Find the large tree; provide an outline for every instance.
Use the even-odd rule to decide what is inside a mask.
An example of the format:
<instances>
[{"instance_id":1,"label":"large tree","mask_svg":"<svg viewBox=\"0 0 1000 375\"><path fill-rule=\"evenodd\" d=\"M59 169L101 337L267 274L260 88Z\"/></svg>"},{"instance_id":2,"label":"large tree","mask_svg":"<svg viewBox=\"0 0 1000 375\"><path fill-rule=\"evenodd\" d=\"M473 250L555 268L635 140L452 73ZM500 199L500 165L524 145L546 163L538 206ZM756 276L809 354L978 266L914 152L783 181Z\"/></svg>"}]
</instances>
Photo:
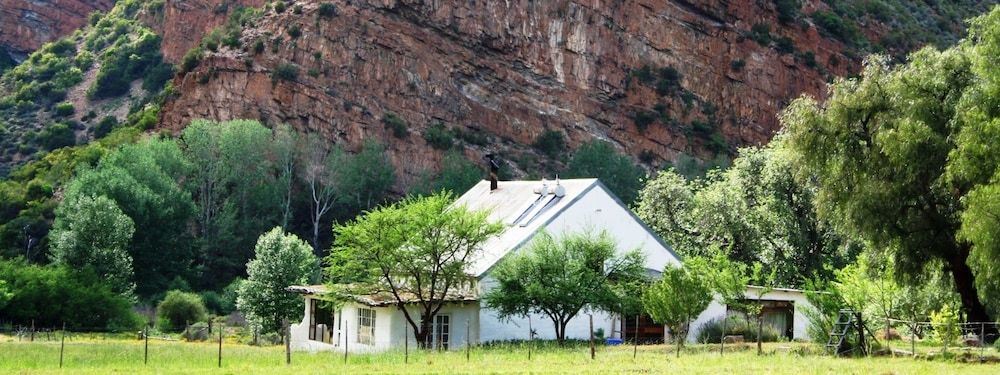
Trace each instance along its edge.
<instances>
[{"instance_id":1,"label":"large tree","mask_svg":"<svg viewBox=\"0 0 1000 375\"><path fill-rule=\"evenodd\" d=\"M686 256L714 256L709 249L720 249L732 259L747 265L759 262L777 270L779 281L788 286L798 285L802 278L817 273L831 278L825 266L829 264L839 267L853 259L858 247L847 242L816 216L814 204L815 186L808 181L801 182L795 179L796 169L787 149L780 139L765 147L740 149L740 155L728 170L713 170L704 178L689 179L671 170L663 171L640 191L635 213Z\"/></svg>"},{"instance_id":2,"label":"large tree","mask_svg":"<svg viewBox=\"0 0 1000 375\"><path fill-rule=\"evenodd\" d=\"M248 321L259 327L265 332L274 332L281 328L282 319L297 320L301 319L303 300L298 296L286 291L289 286L313 283L318 280L319 263L310 246L294 235L285 234L279 226L260 237L255 248L256 257L247 263L248 278L238 288L237 306L240 311L247 315Z\"/></svg>"},{"instance_id":3,"label":"large tree","mask_svg":"<svg viewBox=\"0 0 1000 375\"><path fill-rule=\"evenodd\" d=\"M638 302L632 300L628 294L639 290L636 286L645 280L644 259L640 251L634 250L619 255L617 243L607 232L566 233L557 238L545 232L539 232L524 249L502 261L491 273L497 284L482 297L485 306L496 311L500 317L523 316L530 314L543 314L552 321L557 341L562 345L566 340L566 325L584 309L601 309L614 312L635 314Z\"/></svg>"},{"instance_id":4,"label":"large tree","mask_svg":"<svg viewBox=\"0 0 1000 375\"><path fill-rule=\"evenodd\" d=\"M136 144L124 146L103 157L96 168L84 170L65 187L64 194L67 201L84 196L104 196L112 200L119 209L132 220L136 229L128 246L134 268L137 294L147 296L163 291L171 280L178 276L186 276L191 265L192 256L188 232L189 221L194 211L190 195L182 189L179 183L186 174L190 166L173 140L149 139Z\"/></svg>"},{"instance_id":5,"label":"large tree","mask_svg":"<svg viewBox=\"0 0 1000 375\"><path fill-rule=\"evenodd\" d=\"M834 81L824 104L807 97L795 100L780 116L799 164L814 175L819 187L817 195L819 214L833 221L843 233L863 239L895 265L898 279L919 283L927 266L939 265L950 273L969 321L992 321L976 286L990 287L1000 280L1000 272L996 271L995 230L989 226L997 221L988 207L996 199L983 199L993 188L999 158L995 151L997 135L997 71L996 56L1000 14L1000 8L973 22L969 40L942 52L929 47L911 54L907 63L892 68L884 57L867 58L862 77Z\"/></svg>"},{"instance_id":6,"label":"large tree","mask_svg":"<svg viewBox=\"0 0 1000 375\"><path fill-rule=\"evenodd\" d=\"M593 140L579 147L570 159L564 173L564 177L571 178L598 178L626 204L630 204L636 199L637 193L641 186L644 172L629 156L618 153L612 144L601 140Z\"/></svg>"},{"instance_id":7,"label":"large tree","mask_svg":"<svg viewBox=\"0 0 1000 375\"><path fill-rule=\"evenodd\" d=\"M133 221L121 211L113 201L103 196L94 197L86 196L69 196L58 208L53 230L50 235L52 242L52 258L55 263L75 269L90 267L109 284L112 290L126 297L132 297L135 286L133 279L132 257L127 250L135 229Z\"/></svg>"},{"instance_id":8,"label":"large tree","mask_svg":"<svg viewBox=\"0 0 1000 375\"><path fill-rule=\"evenodd\" d=\"M433 319L443 306L457 294L465 292L475 277L468 274L471 263L485 241L502 230L503 224L488 222L487 212L469 210L464 206L454 206L450 193L440 193L429 197L411 198L374 209L348 223L335 227L336 241L327 260L327 270L333 289L343 294L360 295L387 293L401 311L415 333L415 337L422 347L429 347L432 339L431 330ZM409 304L417 306L420 315L415 316L405 307Z\"/></svg>"},{"instance_id":9,"label":"large tree","mask_svg":"<svg viewBox=\"0 0 1000 375\"><path fill-rule=\"evenodd\" d=\"M307 135L299 154L300 175L308 193L310 209L309 216L312 226L312 244L315 253L320 254L320 229L324 216L337 204L344 182L344 171L348 166L344 165L349 159L340 147L330 147L322 139L315 135Z\"/></svg>"}]
</instances>

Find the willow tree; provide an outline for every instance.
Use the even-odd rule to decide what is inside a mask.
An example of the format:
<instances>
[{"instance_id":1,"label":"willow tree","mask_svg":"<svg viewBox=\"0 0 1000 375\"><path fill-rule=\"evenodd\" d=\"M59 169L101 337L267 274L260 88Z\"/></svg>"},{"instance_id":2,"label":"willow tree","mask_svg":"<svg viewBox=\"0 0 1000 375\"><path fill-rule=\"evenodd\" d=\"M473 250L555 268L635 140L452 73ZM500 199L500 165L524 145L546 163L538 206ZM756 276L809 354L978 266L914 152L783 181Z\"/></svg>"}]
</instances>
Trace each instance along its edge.
<instances>
[{"instance_id":1,"label":"willow tree","mask_svg":"<svg viewBox=\"0 0 1000 375\"><path fill-rule=\"evenodd\" d=\"M996 60L1000 35L1000 7L991 13L973 21L969 40L942 52L929 47L912 54L906 63L892 68L885 57L868 57L861 77L834 81L824 104L806 96L796 100L779 115L799 164L814 174L819 187L817 194L819 215L832 220L841 232L863 239L895 265L898 279L914 284L925 276L925 266L942 266L951 276L969 321L992 321L976 286L996 289L1000 274L995 265L1000 255L995 239L1000 223L991 205L995 205L1000 161L998 151L998 66Z\"/></svg>"},{"instance_id":2,"label":"willow tree","mask_svg":"<svg viewBox=\"0 0 1000 375\"><path fill-rule=\"evenodd\" d=\"M327 272L333 288L343 295L366 295L386 293L402 313L415 333L416 340L423 347L429 347L432 339L432 322L442 307L468 288L475 276L467 274L484 241L503 230L503 224L489 222L487 212L471 210L461 205L452 205L453 197L450 193L440 193L427 197L411 198L371 210L353 221L335 228L336 240L327 261ZM415 315L406 305L417 306L420 315Z\"/></svg>"}]
</instances>

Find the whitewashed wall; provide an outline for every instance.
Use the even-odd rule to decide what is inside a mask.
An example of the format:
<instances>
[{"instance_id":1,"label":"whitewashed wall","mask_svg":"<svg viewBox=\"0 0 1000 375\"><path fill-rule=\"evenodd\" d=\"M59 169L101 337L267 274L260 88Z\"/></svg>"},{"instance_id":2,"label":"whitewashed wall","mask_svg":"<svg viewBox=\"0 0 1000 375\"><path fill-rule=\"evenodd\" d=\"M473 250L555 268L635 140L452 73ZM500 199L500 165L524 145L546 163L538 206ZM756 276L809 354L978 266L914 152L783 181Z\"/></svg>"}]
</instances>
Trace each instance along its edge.
<instances>
[{"instance_id":1,"label":"whitewashed wall","mask_svg":"<svg viewBox=\"0 0 1000 375\"><path fill-rule=\"evenodd\" d=\"M793 340L809 340L807 329L808 329L809 322L802 310L813 307L808 301L804 292L795 290L776 290L763 295L763 300L780 301L790 301L794 303L793 322ZM697 319L692 323L688 338L689 343L697 340L697 335L701 330L701 326L707 323L711 320L721 318L727 311L726 307L717 300L713 300L707 309L699 315ZM747 299L757 300L757 289L749 286L745 293Z\"/></svg>"},{"instance_id":2,"label":"whitewashed wall","mask_svg":"<svg viewBox=\"0 0 1000 375\"><path fill-rule=\"evenodd\" d=\"M679 260L651 235L649 231L610 195L599 187L595 186L564 211L554 218L545 228L550 234L557 236L569 232L592 231L606 230L617 242L621 253L639 248L646 258L646 268L661 271L668 265L680 265ZM500 320L495 311L484 308L479 314L482 342L513 340L523 340L528 338L528 318L518 317ZM567 327L567 339L588 339L590 334L589 325L589 315L592 314L594 319L594 330L603 329L606 337L620 337L620 321L613 315L600 311L589 312L585 311L570 321ZM551 319L544 315L531 315L532 328L537 332L539 339L555 339L555 330ZM479 282L481 295L496 285L495 281L487 273Z\"/></svg>"}]
</instances>

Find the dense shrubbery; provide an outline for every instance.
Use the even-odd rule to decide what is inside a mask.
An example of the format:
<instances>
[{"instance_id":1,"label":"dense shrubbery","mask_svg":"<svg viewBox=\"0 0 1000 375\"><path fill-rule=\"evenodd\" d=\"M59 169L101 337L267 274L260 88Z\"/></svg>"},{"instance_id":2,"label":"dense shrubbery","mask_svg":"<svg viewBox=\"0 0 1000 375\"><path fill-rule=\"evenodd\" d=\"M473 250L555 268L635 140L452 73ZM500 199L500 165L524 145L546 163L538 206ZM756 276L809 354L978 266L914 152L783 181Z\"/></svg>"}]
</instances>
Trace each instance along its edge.
<instances>
[{"instance_id":1,"label":"dense shrubbery","mask_svg":"<svg viewBox=\"0 0 1000 375\"><path fill-rule=\"evenodd\" d=\"M0 306L0 316L7 320L22 324L34 323L36 327L57 327L65 323L69 328L92 330L131 330L142 324L141 318L137 317L131 310L131 302L115 293L90 269L79 269L73 270L61 267L32 265L22 259L6 260L0 258L0 278L13 293L11 300L4 306Z\"/></svg>"},{"instance_id":2,"label":"dense shrubbery","mask_svg":"<svg viewBox=\"0 0 1000 375\"><path fill-rule=\"evenodd\" d=\"M286 81L293 82L298 79L299 72L299 68L297 65L290 63L283 63L276 66L272 72L272 81L276 82L279 81Z\"/></svg>"},{"instance_id":3,"label":"dense shrubbery","mask_svg":"<svg viewBox=\"0 0 1000 375\"><path fill-rule=\"evenodd\" d=\"M76 141L75 131L66 122L57 122L48 125L39 133L36 140L40 144L47 150L53 150L64 147L75 145Z\"/></svg>"},{"instance_id":4,"label":"dense shrubbery","mask_svg":"<svg viewBox=\"0 0 1000 375\"><path fill-rule=\"evenodd\" d=\"M436 122L425 130L423 134L423 137L426 142L434 148L440 150L448 150L453 146L454 142L452 133L442 122Z\"/></svg>"},{"instance_id":5,"label":"dense shrubbery","mask_svg":"<svg viewBox=\"0 0 1000 375\"><path fill-rule=\"evenodd\" d=\"M550 157L555 157L561 154L566 149L566 142L564 134L557 130L548 129L541 133L535 140L532 145L537 150Z\"/></svg>"},{"instance_id":6,"label":"dense shrubbery","mask_svg":"<svg viewBox=\"0 0 1000 375\"><path fill-rule=\"evenodd\" d=\"M317 13L319 17L328 18L332 18L338 14L337 8L335 4L325 2L320 4Z\"/></svg>"},{"instance_id":7,"label":"dense shrubbery","mask_svg":"<svg viewBox=\"0 0 1000 375\"><path fill-rule=\"evenodd\" d=\"M170 290L166 295L164 299L157 306L157 325L161 330L168 331L180 331L186 328L188 324L204 321L207 317L207 311L200 296L197 294L175 290Z\"/></svg>"},{"instance_id":8,"label":"dense shrubbery","mask_svg":"<svg viewBox=\"0 0 1000 375\"><path fill-rule=\"evenodd\" d=\"M382 120L383 123L386 128L390 129L394 137L399 138L405 138L408 134L408 125L405 120L404 120L397 115L388 111L383 117Z\"/></svg>"},{"instance_id":9,"label":"dense shrubbery","mask_svg":"<svg viewBox=\"0 0 1000 375\"><path fill-rule=\"evenodd\" d=\"M739 315L731 315L726 318L725 328L725 335L723 335L723 322L721 317L710 320L703 325L697 335L697 342L704 343L720 343L723 336L742 336L745 342L752 342L757 341L757 331L756 322L748 322L747 319ZM769 324L765 323L760 334L763 342L772 342L779 341L782 337L779 331Z\"/></svg>"}]
</instances>

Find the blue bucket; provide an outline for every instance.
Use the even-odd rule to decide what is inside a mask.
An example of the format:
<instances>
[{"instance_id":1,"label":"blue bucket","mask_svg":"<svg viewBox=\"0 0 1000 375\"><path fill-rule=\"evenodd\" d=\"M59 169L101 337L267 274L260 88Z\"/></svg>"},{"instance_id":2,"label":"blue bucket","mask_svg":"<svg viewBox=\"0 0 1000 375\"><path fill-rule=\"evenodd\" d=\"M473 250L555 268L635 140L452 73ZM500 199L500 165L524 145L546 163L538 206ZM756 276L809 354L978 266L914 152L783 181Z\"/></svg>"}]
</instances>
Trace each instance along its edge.
<instances>
[{"instance_id":1,"label":"blue bucket","mask_svg":"<svg viewBox=\"0 0 1000 375\"><path fill-rule=\"evenodd\" d=\"M623 344L624 341L620 338L608 338L604 341L606 341L606 345L611 346L615 346Z\"/></svg>"}]
</instances>

